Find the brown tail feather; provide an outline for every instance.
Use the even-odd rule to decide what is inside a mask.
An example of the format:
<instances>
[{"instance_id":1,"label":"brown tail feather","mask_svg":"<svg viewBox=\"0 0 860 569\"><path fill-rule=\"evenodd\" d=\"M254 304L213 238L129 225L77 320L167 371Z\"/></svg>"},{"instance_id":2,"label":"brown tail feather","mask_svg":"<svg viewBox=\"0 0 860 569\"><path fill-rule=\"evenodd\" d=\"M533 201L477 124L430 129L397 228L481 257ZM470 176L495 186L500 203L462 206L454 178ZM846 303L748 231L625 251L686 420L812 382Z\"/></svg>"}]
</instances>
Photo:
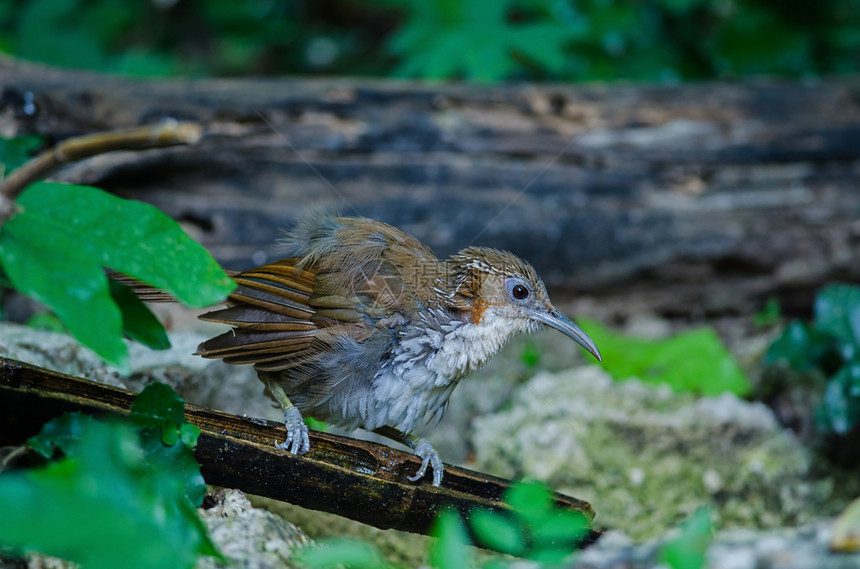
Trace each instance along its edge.
<instances>
[{"instance_id":1,"label":"brown tail feather","mask_svg":"<svg viewBox=\"0 0 860 569\"><path fill-rule=\"evenodd\" d=\"M231 307L210 312L199 316L201 320L228 324L238 328L263 331L279 331L312 330L318 328L315 324L305 319L300 319L253 306L243 305L237 305Z\"/></svg>"},{"instance_id":2,"label":"brown tail feather","mask_svg":"<svg viewBox=\"0 0 860 569\"><path fill-rule=\"evenodd\" d=\"M197 354L206 357L218 357L228 352L265 350L276 349L296 343L309 342L315 334L315 330L286 332L251 332L243 330L229 331L204 342L199 346Z\"/></svg>"},{"instance_id":3,"label":"brown tail feather","mask_svg":"<svg viewBox=\"0 0 860 569\"><path fill-rule=\"evenodd\" d=\"M256 368L287 367L299 357L307 356L313 353L309 348L316 336L319 326L311 320L316 309L309 305L313 289L315 275L312 271L295 269L296 259L285 259L235 275L239 287L229 296L227 307L199 316L203 320L224 323L234 327L232 330L202 343L198 348L198 355L209 358L219 358L228 363L243 364L254 364Z\"/></svg>"},{"instance_id":4,"label":"brown tail feather","mask_svg":"<svg viewBox=\"0 0 860 569\"><path fill-rule=\"evenodd\" d=\"M108 277L114 281L129 287L139 299L145 302L177 302L175 297L163 291L144 282L124 274L116 272L109 272Z\"/></svg>"}]
</instances>

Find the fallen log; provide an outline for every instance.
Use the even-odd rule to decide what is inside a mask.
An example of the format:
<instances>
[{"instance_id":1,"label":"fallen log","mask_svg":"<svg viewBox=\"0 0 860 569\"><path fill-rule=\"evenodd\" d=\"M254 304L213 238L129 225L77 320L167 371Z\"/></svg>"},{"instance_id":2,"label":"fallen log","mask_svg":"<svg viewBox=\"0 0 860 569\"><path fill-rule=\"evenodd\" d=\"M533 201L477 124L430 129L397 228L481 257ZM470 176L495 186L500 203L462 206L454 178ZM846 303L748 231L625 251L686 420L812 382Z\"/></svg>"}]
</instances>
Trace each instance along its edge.
<instances>
[{"instance_id":1,"label":"fallen log","mask_svg":"<svg viewBox=\"0 0 860 569\"><path fill-rule=\"evenodd\" d=\"M153 123L167 117L202 122L208 133L199 146L101 157L64 170L60 179L96 185L121 195L151 202L183 222L226 268L242 270L278 257L277 231L320 201L350 214L368 215L406 229L443 256L472 242L510 250L535 264L556 299L591 297L620 316L644 311L684 320L752 314L770 297L778 298L788 314L810 309L813 292L829 280L860 281L860 194L856 186L860 163L860 84L856 81L718 83L691 85L541 85L470 86L408 83L361 79L260 79L144 81L0 60L0 125L5 133L40 133L51 142L86 133Z\"/></svg>"}]
</instances>

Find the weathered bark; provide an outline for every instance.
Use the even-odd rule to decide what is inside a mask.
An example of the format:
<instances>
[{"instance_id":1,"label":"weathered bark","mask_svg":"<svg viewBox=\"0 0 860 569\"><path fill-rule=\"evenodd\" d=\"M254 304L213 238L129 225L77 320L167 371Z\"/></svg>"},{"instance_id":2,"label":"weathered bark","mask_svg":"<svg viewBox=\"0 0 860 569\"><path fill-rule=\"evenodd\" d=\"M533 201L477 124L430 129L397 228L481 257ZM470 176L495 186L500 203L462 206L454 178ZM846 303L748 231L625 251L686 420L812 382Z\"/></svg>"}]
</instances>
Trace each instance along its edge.
<instances>
[{"instance_id":1,"label":"weathered bark","mask_svg":"<svg viewBox=\"0 0 860 569\"><path fill-rule=\"evenodd\" d=\"M203 122L209 133L200 146L99 157L62 172L61 179L93 184L122 195L152 202L180 220L227 268L240 269L277 257L277 231L316 203L333 204L346 214L366 215L401 226L446 255L472 242L511 250L532 261L557 296L591 295L624 311L648 310L679 317L749 314L774 295L791 311L808 305L813 291L828 280L860 280L860 84L856 82L713 84L681 86L456 86L345 79L309 80L267 80L141 81L6 62L0 62L0 133L40 133L53 141L93 131L139 125L166 117Z\"/></svg>"}]
</instances>

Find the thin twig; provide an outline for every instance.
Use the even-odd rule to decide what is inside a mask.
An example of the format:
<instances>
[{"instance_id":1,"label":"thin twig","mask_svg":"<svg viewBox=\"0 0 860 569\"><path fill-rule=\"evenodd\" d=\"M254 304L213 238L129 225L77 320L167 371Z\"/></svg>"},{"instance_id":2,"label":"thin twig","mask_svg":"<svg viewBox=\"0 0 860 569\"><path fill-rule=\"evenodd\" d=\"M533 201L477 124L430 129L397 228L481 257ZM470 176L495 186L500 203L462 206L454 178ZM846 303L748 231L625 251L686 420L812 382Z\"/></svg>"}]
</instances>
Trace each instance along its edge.
<instances>
[{"instance_id":1,"label":"thin twig","mask_svg":"<svg viewBox=\"0 0 860 569\"><path fill-rule=\"evenodd\" d=\"M0 459L0 473L4 472L19 459L25 456L28 450L27 445L20 445L5 447L0 450L0 454L2 454L2 459Z\"/></svg>"},{"instance_id":2,"label":"thin twig","mask_svg":"<svg viewBox=\"0 0 860 569\"><path fill-rule=\"evenodd\" d=\"M155 125L125 130L103 132L67 139L51 149L30 160L14 171L0 183L0 226L16 213L15 200L27 186L46 177L62 166L94 156L118 150L139 150L197 143L202 135L202 126L196 123L170 120Z\"/></svg>"}]
</instances>

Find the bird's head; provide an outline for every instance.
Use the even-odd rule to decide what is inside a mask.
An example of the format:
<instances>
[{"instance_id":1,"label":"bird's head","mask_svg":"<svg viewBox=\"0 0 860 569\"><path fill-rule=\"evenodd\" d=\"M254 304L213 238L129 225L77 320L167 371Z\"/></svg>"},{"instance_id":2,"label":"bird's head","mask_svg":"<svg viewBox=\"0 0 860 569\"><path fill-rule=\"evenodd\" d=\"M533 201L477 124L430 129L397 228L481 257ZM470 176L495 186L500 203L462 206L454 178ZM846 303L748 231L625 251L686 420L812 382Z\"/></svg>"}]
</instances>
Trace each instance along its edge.
<instances>
[{"instance_id":1,"label":"bird's head","mask_svg":"<svg viewBox=\"0 0 860 569\"><path fill-rule=\"evenodd\" d=\"M511 253L483 247L469 247L452 256L454 288L458 295L470 300L472 322L479 323L488 319L508 327L510 334L535 331L543 326L554 328L574 340L597 359L603 361L594 343L582 329L558 311L551 303L544 284L531 265Z\"/></svg>"}]
</instances>

